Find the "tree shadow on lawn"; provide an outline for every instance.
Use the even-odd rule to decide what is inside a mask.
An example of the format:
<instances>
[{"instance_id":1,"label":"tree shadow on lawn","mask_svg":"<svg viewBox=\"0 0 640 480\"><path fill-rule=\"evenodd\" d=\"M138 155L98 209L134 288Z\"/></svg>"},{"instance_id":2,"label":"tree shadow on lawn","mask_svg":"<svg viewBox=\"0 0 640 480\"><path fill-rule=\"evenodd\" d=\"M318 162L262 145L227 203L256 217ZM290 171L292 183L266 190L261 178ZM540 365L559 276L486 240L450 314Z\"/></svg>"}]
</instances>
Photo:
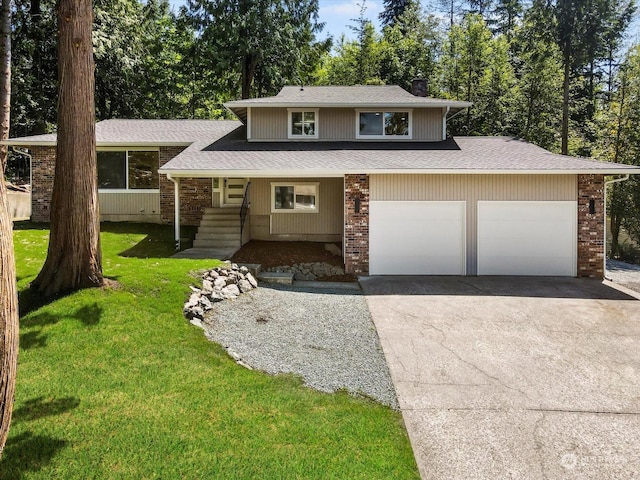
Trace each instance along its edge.
<instances>
[{"instance_id":1,"label":"tree shadow on lawn","mask_svg":"<svg viewBox=\"0 0 640 480\"><path fill-rule=\"evenodd\" d=\"M35 435L31 432L25 432L16 436L10 437L7 441L0 464L0 468L3 480L19 480L26 477L28 473L38 471L49 464L53 458L59 451L68 446L68 442L64 440L42 435Z\"/></svg>"},{"instance_id":2,"label":"tree shadow on lawn","mask_svg":"<svg viewBox=\"0 0 640 480\"><path fill-rule=\"evenodd\" d=\"M90 327L98 324L103 314L103 308L96 303L79 307L73 312L62 315L54 315L48 312L43 312L21 319L20 347L24 349L41 348L46 346L47 336L42 334L43 327L55 324L64 318L69 318L78 320L86 326Z\"/></svg>"},{"instance_id":3,"label":"tree shadow on lawn","mask_svg":"<svg viewBox=\"0 0 640 480\"><path fill-rule=\"evenodd\" d=\"M105 233L126 234L146 235L144 238L132 247L117 254L122 257L145 258L168 258L176 253L174 246L175 244L173 226L169 225L134 223L117 223L107 222L101 224L101 232ZM181 237L191 239L195 238L196 227L191 227L183 226L181 229Z\"/></svg>"},{"instance_id":4,"label":"tree shadow on lawn","mask_svg":"<svg viewBox=\"0 0 640 480\"><path fill-rule=\"evenodd\" d=\"M8 438L0 464L0 470L3 480L19 480L25 477L29 472L37 472L49 464L55 455L70 443L64 440L42 435L35 435L30 430ZM41 396L27 401L13 412L13 423L17 424L37 420L47 416L58 415L77 408L81 400L75 397L46 400Z\"/></svg>"}]
</instances>

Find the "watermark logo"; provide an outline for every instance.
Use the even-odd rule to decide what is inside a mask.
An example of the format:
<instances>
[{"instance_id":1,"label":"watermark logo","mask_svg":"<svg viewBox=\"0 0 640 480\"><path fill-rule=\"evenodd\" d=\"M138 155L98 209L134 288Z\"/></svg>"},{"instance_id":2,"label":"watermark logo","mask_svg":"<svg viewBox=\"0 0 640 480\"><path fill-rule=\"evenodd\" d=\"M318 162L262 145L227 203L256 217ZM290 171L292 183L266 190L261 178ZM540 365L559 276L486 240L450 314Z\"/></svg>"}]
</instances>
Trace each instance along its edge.
<instances>
[{"instance_id":1,"label":"watermark logo","mask_svg":"<svg viewBox=\"0 0 640 480\"><path fill-rule=\"evenodd\" d=\"M560 458L560 463L562 467L568 470L573 470L577 466L578 460L577 455L573 453L566 453Z\"/></svg>"}]
</instances>

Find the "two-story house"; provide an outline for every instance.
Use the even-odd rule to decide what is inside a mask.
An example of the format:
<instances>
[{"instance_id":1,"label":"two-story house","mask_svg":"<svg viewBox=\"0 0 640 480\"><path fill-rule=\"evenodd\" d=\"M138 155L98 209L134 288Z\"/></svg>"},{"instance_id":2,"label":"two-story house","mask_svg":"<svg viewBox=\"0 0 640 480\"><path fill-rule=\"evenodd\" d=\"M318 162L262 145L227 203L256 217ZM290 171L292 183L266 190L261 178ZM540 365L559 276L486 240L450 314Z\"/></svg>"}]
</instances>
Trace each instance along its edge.
<instances>
[{"instance_id":1,"label":"two-story house","mask_svg":"<svg viewBox=\"0 0 640 480\"><path fill-rule=\"evenodd\" d=\"M427 98L423 82L415 81L413 94L395 86L309 87L289 86L273 97L233 101L225 105L240 121L164 120L110 120L97 123L98 175L101 219L174 223L178 243L181 225L200 225L194 246L238 247L251 239L272 240L342 241L346 270L352 273L450 275L541 275L603 277L604 269L605 175L640 174L636 167L554 154L529 143L506 137L447 137L447 120L472 105L467 102ZM14 148L28 148L32 157L33 221L48 221L55 157L55 134L9 140Z\"/></svg>"}]
</instances>

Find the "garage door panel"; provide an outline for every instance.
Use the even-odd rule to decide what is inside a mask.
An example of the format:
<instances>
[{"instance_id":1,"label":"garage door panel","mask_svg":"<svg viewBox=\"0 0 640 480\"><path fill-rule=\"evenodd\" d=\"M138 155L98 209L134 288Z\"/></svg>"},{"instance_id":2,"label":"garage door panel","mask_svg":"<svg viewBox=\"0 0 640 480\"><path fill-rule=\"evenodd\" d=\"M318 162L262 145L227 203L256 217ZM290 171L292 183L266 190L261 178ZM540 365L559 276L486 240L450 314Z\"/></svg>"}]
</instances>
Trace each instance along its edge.
<instances>
[{"instance_id":1,"label":"garage door panel","mask_svg":"<svg viewBox=\"0 0 640 480\"><path fill-rule=\"evenodd\" d=\"M478 204L478 275L531 275L576 276L577 222L577 202L552 201L546 202L518 202L482 201Z\"/></svg>"},{"instance_id":2,"label":"garage door panel","mask_svg":"<svg viewBox=\"0 0 640 480\"><path fill-rule=\"evenodd\" d=\"M379 201L372 201L370 205L370 273L374 275L395 274L448 275L462 275L465 271L465 228L466 202Z\"/></svg>"}]
</instances>

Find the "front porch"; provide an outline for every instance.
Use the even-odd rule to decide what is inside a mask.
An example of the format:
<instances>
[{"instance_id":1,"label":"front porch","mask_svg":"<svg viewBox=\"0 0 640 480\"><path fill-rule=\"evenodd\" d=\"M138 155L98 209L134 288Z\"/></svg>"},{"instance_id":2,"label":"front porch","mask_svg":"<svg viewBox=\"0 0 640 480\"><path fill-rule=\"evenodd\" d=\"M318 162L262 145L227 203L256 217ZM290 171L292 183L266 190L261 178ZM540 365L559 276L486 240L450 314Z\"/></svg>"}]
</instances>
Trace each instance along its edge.
<instances>
[{"instance_id":1,"label":"front porch","mask_svg":"<svg viewBox=\"0 0 640 480\"><path fill-rule=\"evenodd\" d=\"M342 242L344 235L344 177L285 178L281 177L247 178L230 177L226 178L179 178L168 176L167 186L173 190L171 196L165 187L162 197L165 221L174 223L177 248L180 238L180 226L199 226L193 246L200 249L212 248L237 249L251 240L271 241Z\"/></svg>"}]
</instances>

